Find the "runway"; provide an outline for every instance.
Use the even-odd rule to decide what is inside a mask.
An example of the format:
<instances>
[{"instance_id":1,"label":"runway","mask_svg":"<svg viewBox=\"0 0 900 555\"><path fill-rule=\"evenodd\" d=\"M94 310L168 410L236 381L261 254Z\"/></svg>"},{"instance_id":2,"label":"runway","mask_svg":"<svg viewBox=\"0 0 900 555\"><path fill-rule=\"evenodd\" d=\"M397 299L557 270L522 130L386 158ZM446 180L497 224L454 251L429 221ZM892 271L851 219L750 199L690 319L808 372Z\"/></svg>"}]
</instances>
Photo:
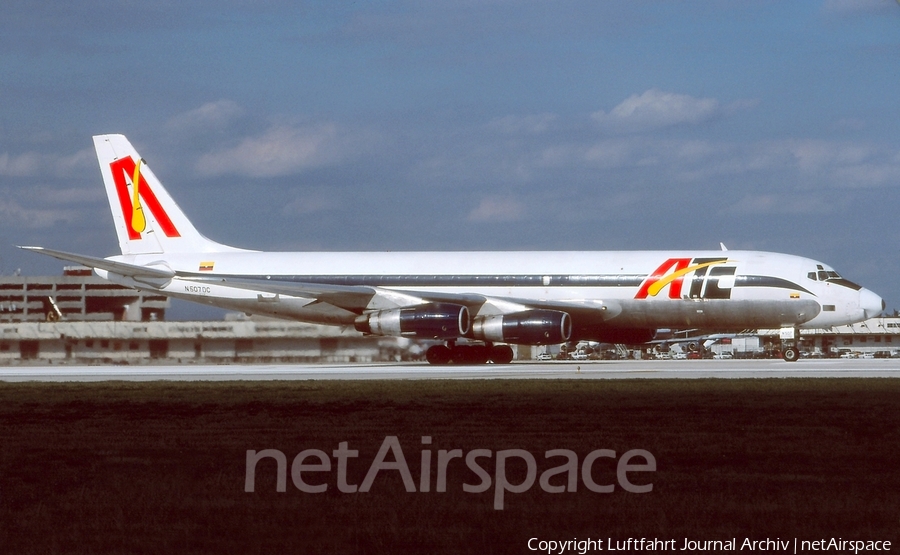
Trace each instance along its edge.
<instances>
[{"instance_id":1,"label":"runway","mask_svg":"<svg viewBox=\"0 0 900 555\"><path fill-rule=\"evenodd\" d=\"M552 363L522 362L505 365L453 366L435 366L414 363L340 364L183 365L111 366L17 366L0 368L0 381L15 382L184 381L214 381L329 380L424 380L447 379L734 379L761 378L900 378L900 359L821 359L788 363L778 360L627 361L561 362Z\"/></svg>"}]
</instances>

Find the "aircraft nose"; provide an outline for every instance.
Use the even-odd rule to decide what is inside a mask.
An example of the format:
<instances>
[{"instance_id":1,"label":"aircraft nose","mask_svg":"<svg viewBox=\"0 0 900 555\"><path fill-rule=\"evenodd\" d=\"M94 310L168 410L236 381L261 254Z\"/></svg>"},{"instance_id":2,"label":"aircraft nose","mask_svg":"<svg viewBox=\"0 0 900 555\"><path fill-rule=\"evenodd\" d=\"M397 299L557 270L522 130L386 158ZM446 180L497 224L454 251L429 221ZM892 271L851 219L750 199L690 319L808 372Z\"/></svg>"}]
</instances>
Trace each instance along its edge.
<instances>
[{"instance_id":1,"label":"aircraft nose","mask_svg":"<svg viewBox=\"0 0 900 555\"><path fill-rule=\"evenodd\" d=\"M884 311L886 306L884 300L878 295L867 289L864 288L860 290L860 307L864 312L866 318L873 318L879 316Z\"/></svg>"}]
</instances>

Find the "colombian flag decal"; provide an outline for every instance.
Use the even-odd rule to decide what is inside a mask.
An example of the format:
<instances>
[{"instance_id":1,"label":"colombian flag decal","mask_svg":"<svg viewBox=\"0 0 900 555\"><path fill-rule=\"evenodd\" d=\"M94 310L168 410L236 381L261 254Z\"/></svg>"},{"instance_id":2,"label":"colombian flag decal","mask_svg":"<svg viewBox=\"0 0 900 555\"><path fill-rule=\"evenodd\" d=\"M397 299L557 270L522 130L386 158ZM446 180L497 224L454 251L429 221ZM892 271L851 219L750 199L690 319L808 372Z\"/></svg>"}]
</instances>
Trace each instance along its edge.
<instances>
[{"instance_id":1,"label":"colombian flag decal","mask_svg":"<svg viewBox=\"0 0 900 555\"><path fill-rule=\"evenodd\" d=\"M199 266L199 271L213 271L214 267L214 262L210 261L206 262L201 262Z\"/></svg>"}]
</instances>

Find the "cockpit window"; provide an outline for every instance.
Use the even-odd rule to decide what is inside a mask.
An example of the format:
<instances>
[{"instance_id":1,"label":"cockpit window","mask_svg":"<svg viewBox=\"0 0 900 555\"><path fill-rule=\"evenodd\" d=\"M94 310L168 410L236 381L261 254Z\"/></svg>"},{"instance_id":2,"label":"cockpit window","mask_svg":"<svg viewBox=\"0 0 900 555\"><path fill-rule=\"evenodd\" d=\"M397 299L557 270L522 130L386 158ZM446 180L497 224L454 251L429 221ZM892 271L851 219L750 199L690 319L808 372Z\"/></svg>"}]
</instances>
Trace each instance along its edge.
<instances>
[{"instance_id":1,"label":"cockpit window","mask_svg":"<svg viewBox=\"0 0 900 555\"><path fill-rule=\"evenodd\" d=\"M832 283L850 288L854 290L859 290L863 288L861 286L849 280L843 278L836 272L832 270L825 270L822 265L817 265L817 271L808 273L808 278L811 280Z\"/></svg>"},{"instance_id":2,"label":"cockpit window","mask_svg":"<svg viewBox=\"0 0 900 555\"><path fill-rule=\"evenodd\" d=\"M863 287L849 280L842 278L838 278L836 279L829 279L828 282L833 283L847 287L857 291L862 289Z\"/></svg>"}]
</instances>

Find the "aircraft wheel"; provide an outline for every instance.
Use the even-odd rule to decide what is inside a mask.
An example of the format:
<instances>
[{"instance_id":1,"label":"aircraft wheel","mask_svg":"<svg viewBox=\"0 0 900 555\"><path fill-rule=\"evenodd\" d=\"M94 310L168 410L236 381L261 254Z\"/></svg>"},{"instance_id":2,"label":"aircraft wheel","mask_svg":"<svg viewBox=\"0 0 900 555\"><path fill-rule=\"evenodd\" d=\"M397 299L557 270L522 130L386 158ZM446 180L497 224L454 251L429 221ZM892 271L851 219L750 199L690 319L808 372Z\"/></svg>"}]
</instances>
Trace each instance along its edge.
<instances>
[{"instance_id":1,"label":"aircraft wheel","mask_svg":"<svg viewBox=\"0 0 900 555\"><path fill-rule=\"evenodd\" d=\"M443 365L448 364L451 360L451 350L447 346L441 345L435 345L426 350L426 359L430 364L437 365Z\"/></svg>"},{"instance_id":2,"label":"aircraft wheel","mask_svg":"<svg viewBox=\"0 0 900 555\"><path fill-rule=\"evenodd\" d=\"M507 345L496 345L490 348L490 360L496 364L508 364L513 360L514 354L512 348Z\"/></svg>"},{"instance_id":3,"label":"aircraft wheel","mask_svg":"<svg viewBox=\"0 0 900 555\"><path fill-rule=\"evenodd\" d=\"M788 362L796 362L800 358L799 353L796 347L789 346L785 348L783 352L783 359Z\"/></svg>"},{"instance_id":4,"label":"aircraft wheel","mask_svg":"<svg viewBox=\"0 0 900 555\"><path fill-rule=\"evenodd\" d=\"M454 364L485 364L488 359L489 352L486 346L476 345L457 345L451 349L451 357Z\"/></svg>"},{"instance_id":5,"label":"aircraft wheel","mask_svg":"<svg viewBox=\"0 0 900 555\"><path fill-rule=\"evenodd\" d=\"M485 364L489 361L490 350L487 346L481 345L476 345L474 346L470 346L471 362L473 364Z\"/></svg>"}]
</instances>

